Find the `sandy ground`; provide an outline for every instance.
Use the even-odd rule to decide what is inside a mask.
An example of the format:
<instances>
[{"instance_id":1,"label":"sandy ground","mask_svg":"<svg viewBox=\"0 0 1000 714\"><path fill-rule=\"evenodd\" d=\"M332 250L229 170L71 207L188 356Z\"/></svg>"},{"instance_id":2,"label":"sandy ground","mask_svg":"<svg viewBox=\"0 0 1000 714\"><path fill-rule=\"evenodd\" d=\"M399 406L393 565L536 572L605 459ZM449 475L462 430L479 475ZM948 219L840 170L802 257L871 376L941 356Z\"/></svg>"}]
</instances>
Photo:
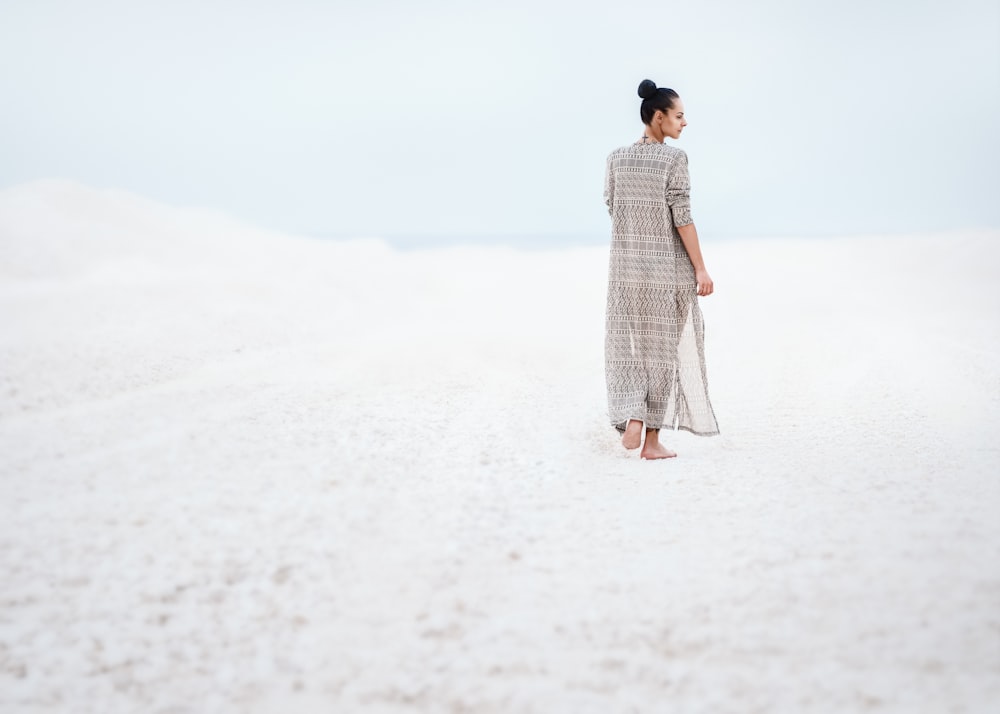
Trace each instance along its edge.
<instances>
[{"instance_id":1,"label":"sandy ground","mask_svg":"<svg viewBox=\"0 0 1000 714\"><path fill-rule=\"evenodd\" d=\"M717 292L703 301L711 392L723 435L709 439L665 432L679 459L649 463L622 451L605 417L602 349L607 250L525 251L473 248L396 253L376 241L333 243L263 234L210 214L162 207L128 195L45 181L0 193L0 712L19 712L479 712L988 712L1000 696L1000 233L703 243Z\"/></svg>"}]
</instances>

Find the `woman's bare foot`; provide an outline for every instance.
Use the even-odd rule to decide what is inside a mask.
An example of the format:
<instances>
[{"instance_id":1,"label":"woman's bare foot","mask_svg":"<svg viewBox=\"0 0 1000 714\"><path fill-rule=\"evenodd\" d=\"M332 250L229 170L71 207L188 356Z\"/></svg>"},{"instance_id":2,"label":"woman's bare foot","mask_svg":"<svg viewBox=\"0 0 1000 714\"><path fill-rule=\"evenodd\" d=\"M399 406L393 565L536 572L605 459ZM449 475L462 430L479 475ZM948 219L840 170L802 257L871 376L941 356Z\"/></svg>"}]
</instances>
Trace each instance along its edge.
<instances>
[{"instance_id":1,"label":"woman's bare foot","mask_svg":"<svg viewBox=\"0 0 1000 714\"><path fill-rule=\"evenodd\" d=\"M659 459L672 458L677 456L676 452L667 449L658 442L658 430L647 429L645 443L640 455L644 459Z\"/></svg>"},{"instance_id":2,"label":"woman's bare foot","mask_svg":"<svg viewBox=\"0 0 1000 714\"><path fill-rule=\"evenodd\" d=\"M621 441L625 448L631 450L638 448L641 444L643 422L633 419L628 422L626 429Z\"/></svg>"}]
</instances>

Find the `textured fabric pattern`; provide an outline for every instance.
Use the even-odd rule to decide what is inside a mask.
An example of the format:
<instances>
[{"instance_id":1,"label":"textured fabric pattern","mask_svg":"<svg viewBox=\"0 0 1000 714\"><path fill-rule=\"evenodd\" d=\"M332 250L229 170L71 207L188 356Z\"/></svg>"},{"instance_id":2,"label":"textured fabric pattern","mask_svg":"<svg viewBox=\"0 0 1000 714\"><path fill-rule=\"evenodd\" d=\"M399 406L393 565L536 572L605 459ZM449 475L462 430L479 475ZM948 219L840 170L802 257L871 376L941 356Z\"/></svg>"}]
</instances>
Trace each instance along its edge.
<instances>
[{"instance_id":1,"label":"textured fabric pattern","mask_svg":"<svg viewBox=\"0 0 1000 714\"><path fill-rule=\"evenodd\" d=\"M629 145L613 152L608 156L604 198L613 222L607 298L605 352L607 392L611 425L623 432L629 419L643 420L647 428L680 428L702 436L720 433L708 394L704 349L704 325L698 301L694 269L676 227L691 223L689 174L686 154L676 147L653 143Z\"/></svg>"}]
</instances>

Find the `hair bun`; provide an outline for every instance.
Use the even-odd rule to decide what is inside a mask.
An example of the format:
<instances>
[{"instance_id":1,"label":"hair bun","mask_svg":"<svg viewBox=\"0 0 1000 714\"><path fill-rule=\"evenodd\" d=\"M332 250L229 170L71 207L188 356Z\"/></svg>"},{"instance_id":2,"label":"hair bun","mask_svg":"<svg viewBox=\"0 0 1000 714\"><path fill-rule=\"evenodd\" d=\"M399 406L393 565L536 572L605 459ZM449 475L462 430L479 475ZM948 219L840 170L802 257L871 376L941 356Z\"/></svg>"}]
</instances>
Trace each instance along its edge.
<instances>
[{"instance_id":1,"label":"hair bun","mask_svg":"<svg viewBox=\"0 0 1000 714\"><path fill-rule=\"evenodd\" d=\"M651 80L645 79L640 84L638 88L638 95L643 99L648 99L652 97L657 93L658 89L655 83Z\"/></svg>"}]
</instances>

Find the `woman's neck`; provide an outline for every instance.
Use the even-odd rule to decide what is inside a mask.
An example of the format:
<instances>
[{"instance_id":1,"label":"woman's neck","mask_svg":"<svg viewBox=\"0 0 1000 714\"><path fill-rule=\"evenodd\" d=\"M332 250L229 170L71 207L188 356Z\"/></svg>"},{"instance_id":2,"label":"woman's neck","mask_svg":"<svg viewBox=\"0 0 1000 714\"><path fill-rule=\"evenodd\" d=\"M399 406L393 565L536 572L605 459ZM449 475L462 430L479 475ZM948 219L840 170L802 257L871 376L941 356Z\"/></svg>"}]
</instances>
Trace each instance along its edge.
<instances>
[{"instance_id":1,"label":"woman's neck","mask_svg":"<svg viewBox=\"0 0 1000 714\"><path fill-rule=\"evenodd\" d=\"M643 136L640 140L640 143L663 143L664 136L655 131L652 127L648 125L644 127Z\"/></svg>"}]
</instances>

